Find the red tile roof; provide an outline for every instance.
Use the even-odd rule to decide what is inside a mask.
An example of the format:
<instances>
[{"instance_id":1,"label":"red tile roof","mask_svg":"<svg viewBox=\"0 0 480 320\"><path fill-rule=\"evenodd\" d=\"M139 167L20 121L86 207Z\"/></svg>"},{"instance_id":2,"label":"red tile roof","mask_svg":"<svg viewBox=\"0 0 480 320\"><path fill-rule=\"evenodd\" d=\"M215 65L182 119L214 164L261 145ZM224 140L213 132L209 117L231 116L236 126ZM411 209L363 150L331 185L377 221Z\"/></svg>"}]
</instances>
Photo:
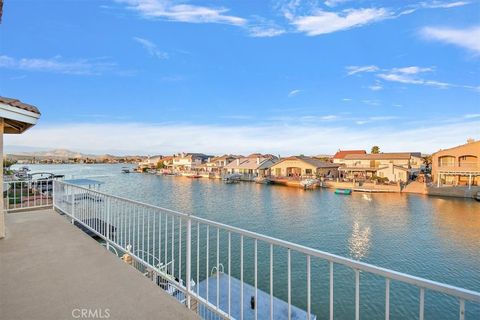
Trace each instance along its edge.
<instances>
[{"instance_id":1,"label":"red tile roof","mask_svg":"<svg viewBox=\"0 0 480 320\"><path fill-rule=\"evenodd\" d=\"M366 151L364 150L339 150L334 156L333 158L336 159L344 159L346 155L353 154L366 154Z\"/></svg>"}]
</instances>

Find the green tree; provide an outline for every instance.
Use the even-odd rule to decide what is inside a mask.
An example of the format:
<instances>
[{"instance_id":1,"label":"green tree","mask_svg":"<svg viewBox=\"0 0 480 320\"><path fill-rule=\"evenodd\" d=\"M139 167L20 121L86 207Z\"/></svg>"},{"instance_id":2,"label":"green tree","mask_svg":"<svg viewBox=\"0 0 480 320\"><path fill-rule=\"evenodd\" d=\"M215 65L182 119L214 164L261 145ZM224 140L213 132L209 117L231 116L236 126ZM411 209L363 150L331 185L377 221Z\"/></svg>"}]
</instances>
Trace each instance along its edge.
<instances>
[{"instance_id":1,"label":"green tree","mask_svg":"<svg viewBox=\"0 0 480 320\"><path fill-rule=\"evenodd\" d=\"M163 161L161 160L157 162L157 166L155 167L158 169L164 169L165 167L165 165Z\"/></svg>"},{"instance_id":2,"label":"green tree","mask_svg":"<svg viewBox=\"0 0 480 320\"><path fill-rule=\"evenodd\" d=\"M380 147L378 146L373 146L371 149L371 153L374 154L376 154L380 153Z\"/></svg>"},{"instance_id":3,"label":"green tree","mask_svg":"<svg viewBox=\"0 0 480 320\"><path fill-rule=\"evenodd\" d=\"M4 158L4 162L3 164L4 168L7 168L8 169L17 162L16 160L12 160Z\"/></svg>"}]
</instances>

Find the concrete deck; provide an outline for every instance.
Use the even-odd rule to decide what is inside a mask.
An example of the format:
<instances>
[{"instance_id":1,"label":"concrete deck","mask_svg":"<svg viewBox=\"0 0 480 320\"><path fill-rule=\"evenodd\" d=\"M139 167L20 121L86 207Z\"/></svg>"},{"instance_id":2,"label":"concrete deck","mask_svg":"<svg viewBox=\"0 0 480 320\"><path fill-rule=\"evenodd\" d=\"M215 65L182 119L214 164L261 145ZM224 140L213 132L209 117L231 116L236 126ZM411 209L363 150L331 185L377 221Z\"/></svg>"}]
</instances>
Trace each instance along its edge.
<instances>
[{"instance_id":1,"label":"concrete deck","mask_svg":"<svg viewBox=\"0 0 480 320\"><path fill-rule=\"evenodd\" d=\"M0 240L0 319L16 320L69 319L198 319L197 315L189 310L147 279L140 273L116 257L61 216L52 210L43 210L9 214L6 215L6 238ZM81 316L82 309L92 310L86 316Z\"/></svg>"}]
</instances>

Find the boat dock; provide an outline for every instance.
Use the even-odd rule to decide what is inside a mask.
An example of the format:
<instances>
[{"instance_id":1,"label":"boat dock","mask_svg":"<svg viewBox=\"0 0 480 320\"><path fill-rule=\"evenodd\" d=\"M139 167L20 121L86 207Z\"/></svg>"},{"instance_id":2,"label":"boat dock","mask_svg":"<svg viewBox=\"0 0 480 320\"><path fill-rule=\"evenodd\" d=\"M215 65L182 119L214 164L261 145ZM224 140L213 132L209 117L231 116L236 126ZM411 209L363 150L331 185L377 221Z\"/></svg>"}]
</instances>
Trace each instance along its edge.
<instances>
[{"instance_id":1,"label":"boat dock","mask_svg":"<svg viewBox=\"0 0 480 320\"><path fill-rule=\"evenodd\" d=\"M241 319L240 313L241 281L234 277L230 277L231 297L230 296L231 304L231 317L235 319ZM257 288L257 299L255 302L255 308L257 308L257 315L258 319L270 319L270 294ZM255 296L255 287L243 282L243 319L255 319L255 310L251 308L251 298ZM221 272L218 274L219 284L219 308L228 312L228 287L229 275ZM278 298L273 297L273 318L279 320L288 319L288 303ZM217 274L213 274L208 280L208 290L209 292L208 301L215 305L217 301ZM291 320L307 319L307 312L293 305L291 307ZM206 298L207 279L205 279L198 284L199 295ZM208 310L203 310L204 305L199 305L199 314L205 314L209 312ZM316 320L316 316L312 314L309 319Z\"/></svg>"}]
</instances>

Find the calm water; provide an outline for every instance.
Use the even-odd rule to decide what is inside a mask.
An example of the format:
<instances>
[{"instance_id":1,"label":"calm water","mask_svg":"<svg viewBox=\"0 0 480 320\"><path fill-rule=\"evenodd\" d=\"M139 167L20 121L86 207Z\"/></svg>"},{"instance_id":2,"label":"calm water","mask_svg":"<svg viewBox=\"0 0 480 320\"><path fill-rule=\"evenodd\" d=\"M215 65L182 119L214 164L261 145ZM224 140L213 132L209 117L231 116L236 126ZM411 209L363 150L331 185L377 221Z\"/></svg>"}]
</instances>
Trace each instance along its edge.
<instances>
[{"instance_id":1,"label":"calm water","mask_svg":"<svg viewBox=\"0 0 480 320\"><path fill-rule=\"evenodd\" d=\"M289 187L259 185L254 183L224 184L220 181L205 179L193 179L136 174L120 174L120 165L30 165L31 170L66 174L67 178L87 177L103 181L101 191L196 215L333 253L414 275L474 290L480 292L480 203L471 200L455 199L396 194L383 194L340 196L329 190L306 191ZM362 318L384 318L384 291L383 280L362 273ZM418 291L393 283L391 289L391 319L417 318L418 302ZM335 272L335 295L342 303L336 304L335 315L343 319L349 313L353 318L354 286L354 272L340 267ZM322 319L328 316L328 265L315 262L312 266L314 272L313 283L314 312ZM458 318L457 301L427 292L425 317L437 319L449 319ZM292 256L293 284L297 291L291 299L302 308L305 263ZM467 314L469 318L480 319L480 307L467 304ZM266 279L260 279L260 287L268 288L268 266L260 266L259 273L266 272ZM435 308L428 303L442 298L441 307ZM283 297L285 289L280 283L276 292ZM277 259L281 265L283 257L280 252ZM283 282L281 273L277 281Z\"/></svg>"}]
</instances>

